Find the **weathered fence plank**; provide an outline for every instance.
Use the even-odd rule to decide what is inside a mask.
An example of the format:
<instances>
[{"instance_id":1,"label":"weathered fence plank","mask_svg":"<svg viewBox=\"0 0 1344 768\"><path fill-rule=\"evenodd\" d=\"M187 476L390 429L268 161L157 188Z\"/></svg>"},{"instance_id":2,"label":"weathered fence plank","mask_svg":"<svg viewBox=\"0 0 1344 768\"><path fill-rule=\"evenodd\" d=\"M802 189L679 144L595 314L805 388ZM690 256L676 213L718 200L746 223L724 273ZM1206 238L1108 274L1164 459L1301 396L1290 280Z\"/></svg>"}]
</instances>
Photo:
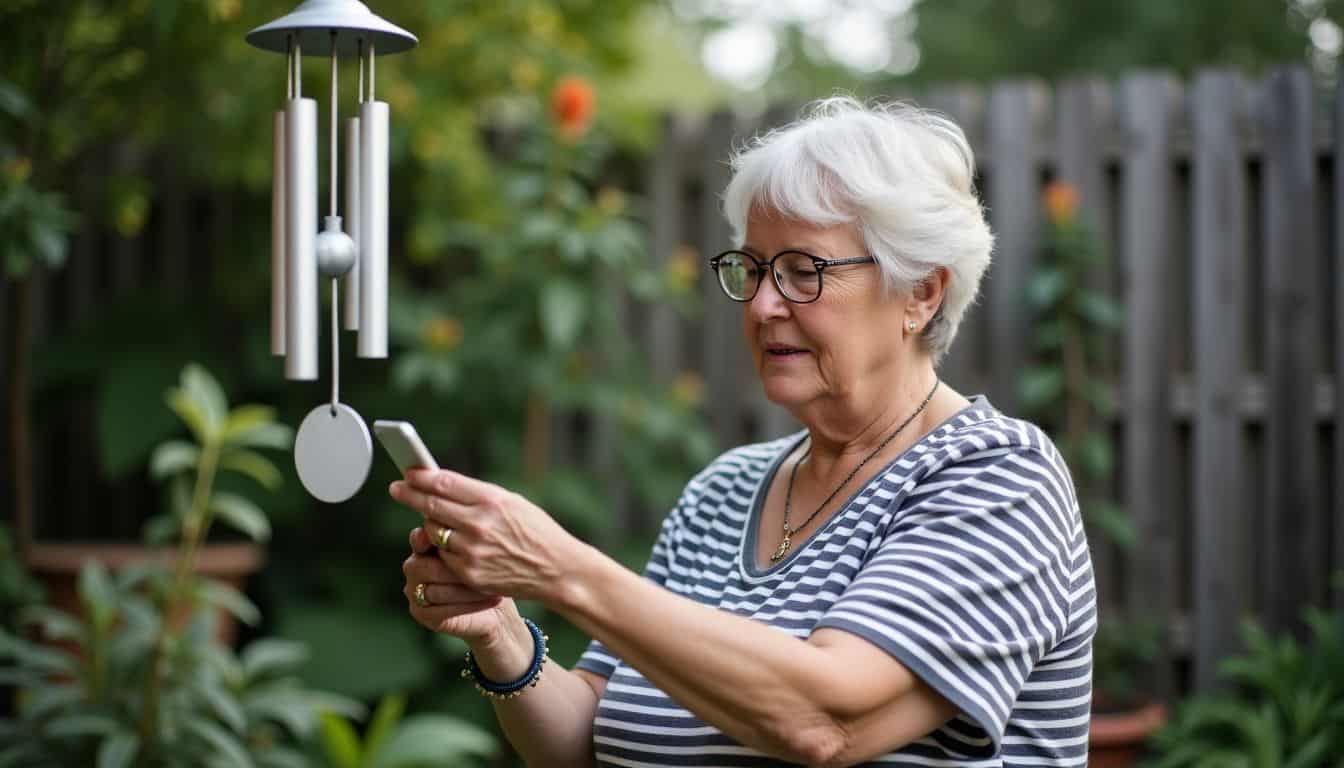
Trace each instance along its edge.
<instances>
[{"instance_id":1,"label":"weathered fence plank","mask_svg":"<svg viewBox=\"0 0 1344 768\"><path fill-rule=\"evenodd\" d=\"M707 410L711 427L723 449L743 442L741 393L745 384L738 375L741 341L740 306L723 296L712 271L707 269L702 273L703 299L702 363L706 381ZM721 213L721 193L730 177L727 159L735 129L734 114L722 109L711 115L705 128L698 171L701 185L700 214L700 253L705 258L730 246L731 232Z\"/></svg>"},{"instance_id":2,"label":"weathered fence plank","mask_svg":"<svg viewBox=\"0 0 1344 768\"><path fill-rule=\"evenodd\" d=\"M1317 605L1324 598L1325 552L1326 539L1317 468L1316 432L1312 407L1315 381L1318 320L1316 294L1317 236L1314 153L1312 143L1312 87L1309 74L1300 68L1274 71L1266 77L1261 105L1265 151L1263 160L1266 305L1266 343L1265 364L1269 399L1265 422L1267 505L1260 516L1263 565L1260 574L1260 606L1271 626L1282 630L1293 626L1301 609L1297 601L1284 598L1292 594Z\"/></svg>"},{"instance_id":3,"label":"weathered fence plank","mask_svg":"<svg viewBox=\"0 0 1344 768\"><path fill-rule=\"evenodd\" d=\"M1333 136L1335 151L1333 158L1333 256L1334 270L1333 301L1323 302L1322 306L1333 308L1334 320L1333 379L1334 383L1333 466L1334 483L1333 494L1333 543L1331 557L1332 571L1344 571L1344 161L1339 152L1344 146L1344 78L1338 78L1336 86L1334 104ZM1332 591L1333 605L1337 610L1344 610L1344 584Z\"/></svg>"},{"instance_id":4,"label":"weathered fence plank","mask_svg":"<svg viewBox=\"0 0 1344 768\"><path fill-rule=\"evenodd\" d=\"M1109 222L1106 214L1111 206L1103 181L1101 148L1094 138L1101 133L1100 101L1106 96L1104 84L1090 78L1073 78L1062 83L1056 91L1055 105L1055 179L1073 186L1078 192L1078 216L1092 230L1103 253L1101 262L1089 269L1086 279L1088 287L1109 296L1115 294L1110 272L1115 256L1110 249ZM1094 573L1100 596L1109 598L1117 593L1117 554L1114 544L1107 538L1098 536L1091 540ZM1082 498L1098 497L1109 498L1112 489L1081 474L1075 478ZM1114 357L1114 344L1107 340L1102 356L1108 364ZM1095 372L1101 376L1110 372L1103 369ZM1097 429L1106 429L1106 425L1095 425Z\"/></svg>"},{"instance_id":5,"label":"weathered fence plank","mask_svg":"<svg viewBox=\"0 0 1344 768\"><path fill-rule=\"evenodd\" d=\"M1190 109L1195 149L1193 161L1193 323L1196 394L1191 495L1194 507L1193 542L1194 639L1196 649L1193 682L1198 691L1215 686L1215 661L1236 649L1239 619L1249 608L1246 536L1250 506L1245 491L1245 455L1237 396L1243 372L1242 357L1246 321L1245 293L1247 246L1245 234L1247 184L1242 151L1237 142L1237 126L1243 94L1242 80L1234 74L1210 72L1197 76Z\"/></svg>"},{"instance_id":6,"label":"weathered fence plank","mask_svg":"<svg viewBox=\"0 0 1344 768\"><path fill-rule=\"evenodd\" d=\"M939 376L954 388L966 394L982 392L985 385L981 370L983 363L981 356L985 326L982 316L985 310L972 306L963 318L955 340L939 367ZM943 86L931 89L925 97L923 104L946 115L961 127L970 142L975 142L978 137L975 95L978 91L968 86Z\"/></svg>"},{"instance_id":7,"label":"weathered fence plank","mask_svg":"<svg viewBox=\"0 0 1344 768\"><path fill-rule=\"evenodd\" d=\"M1167 328L1171 301L1168 275L1172 261L1168 214L1172 195L1172 176L1169 152L1169 124L1172 83L1164 74L1141 74L1125 78L1121 84L1121 116L1130 147L1120 166L1124 177L1121 230L1123 286L1127 307L1123 345L1124 406L1123 505L1131 516L1140 545L1128 552L1126 607L1131 615L1141 614L1168 623L1175 617L1171 587L1175 582L1175 530L1178 523L1171 514L1169 435L1170 419ZM1170 654L1164 654L1153 666L1150 691L1165 698L1171 691Z\"/></svg>"},{"instance_id":8,"label":"weathered fence plank","mask_svg":"<svg viewBox=\"0 0 1344 768\"><path fill-rule=\"evenodd\" d=\"M653 269L661 273L666 269L683 241L684 169L686 165L685 138L681 119L669 114L662 119L660 145L651 157L646 180L646 196L650 204L650 247ZM683 349L680 317L673 307L660 303L648 308L648 350L651 372L658 382L670 382L682 369Z\"/></svg>"},{"instance_id":9,"label":"weathered fence plank","mask_svg":"<svg viewBox=\"0 0 1344 768\"><path fill-rule=\"evenodd\" d=\"M988 389L992 403L1007 412L1015 413L1018 400L1016 385L1029 353L1029 318L1023 310L1027 282L1036 257L1039 210L1039 176L1034 162L1032 92L1037 87L1021 80L997 84L991 87L987 132L992 164L988 186L989 214L997 239L993 267L987 276L988 286L989 352L991 376Z\"/></svg>"}]
</instances>

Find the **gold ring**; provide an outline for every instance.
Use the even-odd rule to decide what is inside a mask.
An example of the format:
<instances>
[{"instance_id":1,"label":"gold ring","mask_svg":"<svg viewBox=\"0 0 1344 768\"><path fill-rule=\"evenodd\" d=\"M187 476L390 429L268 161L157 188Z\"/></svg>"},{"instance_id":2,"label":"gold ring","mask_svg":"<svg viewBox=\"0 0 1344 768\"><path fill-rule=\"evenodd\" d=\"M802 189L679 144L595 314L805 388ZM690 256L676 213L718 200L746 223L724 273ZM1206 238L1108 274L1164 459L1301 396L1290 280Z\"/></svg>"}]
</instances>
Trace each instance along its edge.
<instances>
[{"instance_id":1,"label":"gold ring","mask_svg":"<svg viewBox=\"0 0 1344 768\"><path fill-rule=\"evenodd\" d=\"M414 600L419 607L428 607L430 604L426 596L427 585L424 583L418 583L414 590Z\"/></svg>"},{"instance_id":2,"label":"gold ring","mask_svg":"<svg viewBox=\"0 0 1344 768\"><path fill-rule=\"evenodd\" d=\"M453 529L445 527L438 530L433 537L433 542L436 547L441 550L446 550L449 540L453 534Z\"/></svg>"}]
</instances>

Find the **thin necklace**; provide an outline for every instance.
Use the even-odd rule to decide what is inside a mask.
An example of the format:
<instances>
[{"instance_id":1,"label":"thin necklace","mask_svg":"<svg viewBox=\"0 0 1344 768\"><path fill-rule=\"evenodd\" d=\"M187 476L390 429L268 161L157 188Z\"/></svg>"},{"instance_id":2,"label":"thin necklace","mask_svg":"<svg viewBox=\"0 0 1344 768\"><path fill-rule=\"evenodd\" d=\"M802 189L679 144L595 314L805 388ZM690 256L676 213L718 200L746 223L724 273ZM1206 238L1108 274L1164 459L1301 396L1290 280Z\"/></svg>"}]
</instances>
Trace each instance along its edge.
<instances>
[{"instance_id":1,"label":"thin necklace","mask_svg":"<svg viewBox=\"0 0 1344 768\"><path fill-rule=\"evenodd\" d=\"M792 492L798 466L810 455L811 445L791 469L786 494L783 527L783 538L779 546L770 558L771 562L777 562L783 558L790 548L792 535L803 529L813 520L871 459L879 453L919 415L928 405L938 388L940 381L936 378L934 386L914 412L891 433L880 445L864 458L826 498L809 517L796 527L789 526Z\"/></svg>"}]
</instances>

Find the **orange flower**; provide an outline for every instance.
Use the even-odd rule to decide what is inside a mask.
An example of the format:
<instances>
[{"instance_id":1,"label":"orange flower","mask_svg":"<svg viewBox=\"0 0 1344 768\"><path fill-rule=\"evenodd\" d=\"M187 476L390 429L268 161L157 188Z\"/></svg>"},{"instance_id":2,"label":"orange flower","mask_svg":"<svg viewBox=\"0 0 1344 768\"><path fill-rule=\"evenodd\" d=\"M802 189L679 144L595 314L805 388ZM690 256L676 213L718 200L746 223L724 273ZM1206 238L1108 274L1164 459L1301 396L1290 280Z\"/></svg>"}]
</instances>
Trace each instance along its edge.
<instances>
[{"instance_id":1,"label":"orange flower","mask_svg":"<svg viewBox=\"0 0 1344 768\"><path fill-rule=\"evenodd\" d=\"M557 83L552 93L551 104L551 113L561 133L566 139L574 140L582 136L587 130L594 116L596 96L594 87L587 81L574 75L562 79Z\"/></svg>"},{"instance_id":2,"label":"orange flower","mask_svg":"<svg viewBox=\"0 0 1344 768\"><path fill-rule=\"evenodd\" d=\"M1077 210L1079 196L1076 188L1069 183L1056 181L1048 185L1043 193L1043 201L1047 214L1051 221L1058 225L1072 221Z\"/></svg>"}]
</instances>

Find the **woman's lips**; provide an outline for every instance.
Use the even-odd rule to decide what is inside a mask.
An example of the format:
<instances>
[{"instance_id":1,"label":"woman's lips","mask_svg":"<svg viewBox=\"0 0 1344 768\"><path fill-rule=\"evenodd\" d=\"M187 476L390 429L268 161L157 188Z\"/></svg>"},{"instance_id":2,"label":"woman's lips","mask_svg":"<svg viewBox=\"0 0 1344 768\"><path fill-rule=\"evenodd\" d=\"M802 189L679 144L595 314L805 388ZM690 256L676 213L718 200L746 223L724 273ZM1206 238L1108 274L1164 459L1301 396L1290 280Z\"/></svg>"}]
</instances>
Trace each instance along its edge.
<instances>
[{"instance_id":1,"label":"woman's lips","mask_svg":"<svg viewBox=\"0 0 1344 768\"><path fill-rule=\"evenodd\" d=\"M770 345L765 348L766 355L770 359L780 360L798 357L807 354L807 350L800 348L783 345Z\"/></svg>"}]
</instances>

